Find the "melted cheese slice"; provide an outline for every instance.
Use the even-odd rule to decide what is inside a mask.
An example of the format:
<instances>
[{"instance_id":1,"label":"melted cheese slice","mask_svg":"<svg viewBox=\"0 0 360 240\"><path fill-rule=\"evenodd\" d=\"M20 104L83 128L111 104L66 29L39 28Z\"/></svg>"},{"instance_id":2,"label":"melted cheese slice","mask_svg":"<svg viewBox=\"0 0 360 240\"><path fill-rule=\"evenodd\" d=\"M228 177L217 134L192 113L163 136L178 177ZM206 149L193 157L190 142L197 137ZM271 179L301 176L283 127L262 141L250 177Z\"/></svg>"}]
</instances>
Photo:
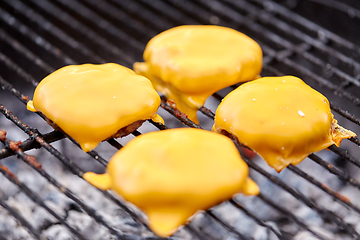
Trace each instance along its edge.
<instances>
[{"instance_id":1,"label":"melted cheese slice","mask_svg":"<svg viewBox=\"0 0 360 240\"><path fill-rule=\"evenodd\" d=\"M200 26L193 25L176 27L161 33L149 41L144 52L144 63L134 63L134 71L147 77L152 81L156 90L171 100L174 100L178 109L188 115L191 120L198 123L196 114L198 109L203 106L207 98L217 91L240 82L252 80L259 77L262 67L262 51L259 45L249 37L235 30L229 28L217 26Z\"/></svg>"},{"instance_id":2,"label":"melted cheese slice","mask_svg":"<svg viewBox=\"0 0 360 240\"><path fill-rule=\"evenodd\" d=\"M241 159L237 149L231 140L221 135L204 130L184 128L182 129L174 129L148 133L135 138L113 156L109 163L105 174L99 175L90 172L83 175L86 180L95 186L103 190L112 189L124 198L137 206L147 214L150 228L159 236L165 237L174 233L178 227L187 222L188 218L200 210L205 210L232 197L235 193L241 193L252 195L259 193L259 188L248 176L248 165Z\"/></svg>"},{"instance_id":3,"label":"melted cheese slice","mask_svg":"<svg viewBox=\"0 0 360 240\"><path fill-rule=\"evenodd\" d=\"M321 94L306 84L301 79L291 76L283 77L265 77L242 85L227 95L218 107L215 116L215 122L212 130L219 132L225 131L235 136L239 142L247 146L262 156L271 167L275 168L278 172L290 164L298 164L311 153L321 150L335 143L339 146L341 139L356 136L354 133L338 126L331 112L328 100Z\"/></svg>"},{"instance_id":4,"label":"melted cheese slice","mask_svg":"<svg viewBox=\"0 0 360 240\"><path fill-rule=\"evenodd\" d=\"M93 149L102 141L112 136L120 129L134 122L153 118L157 121L161 121L156 112L160 104L160 98L149 80L142 76L135 74L132 70L114 63L98 65L89 64L66 66L54 72L42 80L37 87L34 94L33 101L28 101L28 109L32 111L37 111L41 112L49 119L79 143L84 151L89 151Z\"/></svg>"}]
</instances>

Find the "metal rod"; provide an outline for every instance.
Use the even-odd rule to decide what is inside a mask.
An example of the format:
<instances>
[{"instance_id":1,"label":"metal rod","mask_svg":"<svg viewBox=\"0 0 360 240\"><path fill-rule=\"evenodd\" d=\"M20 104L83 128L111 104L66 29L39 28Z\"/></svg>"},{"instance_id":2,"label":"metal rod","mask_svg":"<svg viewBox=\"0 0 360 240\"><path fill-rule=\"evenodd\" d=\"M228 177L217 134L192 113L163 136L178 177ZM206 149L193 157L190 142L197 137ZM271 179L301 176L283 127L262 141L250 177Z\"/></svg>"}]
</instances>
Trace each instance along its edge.
<instances>
[{"instance_id":1,"label":"metal rod","mask_svg":"<svg viewBox=\"0 0 360 240\"><path fill-rule=\"evenodd\" d=\"M33 149L40 148L41 146L34 138L30 137L28 139L22 142L19 146L19 148L23 151L25 151ZM49 143L55 142L57 141L65 138L64 134L58 131L55 130L51 132L43 135L44 141L48 142ZM0 149L0 159L2 159L11 156L15 154L14 152L6 148L2 149Z\"/></svg>"},{"instance_id":2,"label":"metal rod","mask_svg":"<svg viewBox=\"0 0 360 240\"><path fill-rule=\"evenodd\" d=\"M359 181L356 180L346 173L337 168L333 165L332 164L325 161L316 155L315 154L311 154L307 157L317 163L326 169L331 173L337 176L344 181L354 186L359 189L360 189L360 185Z\"/></svg>"},{"instance_id":3,"label":"metal rod","mask_svg":"<svg viewBox=\"0 0 360 240\"><path fill-rule=\"evenodd\" d=\"M267 11L261 9L253 4L242 0L241 1L233 2L226 0L226 3L233 8L240 9L254 15L256 12L256 16L263 17L267 19L267 23L274 27L279 29L288 34L316 48L320 50L325 53L337 58L343 62L348 64L354 68L360 69L360 64L353 59L345 55L340 52L307 34L302 32L280 19L275 17ZM360 82L354 78L349 76L350 75L345 74L340 70L336 68L333 68L334 72L335 72L344 78L347 78L348 81L351 82L357 86L360 86ZM319 64L321 65L326 64L319 59L315 58L315 62L320 60Z\"/></svg>"},{"instance_id":4,"label":"metal rod","mask_svg":"<svg viewBox=\"0 0 360 240\"><path fill-rule=\"evenodd\" d=\"M45 240L46 238L35 229L34 228L27 220L14 209L8 205L5 201L0 198L0 205L8 211L15 219L15 220L23 226L27 228L28 232L36 238L36 239ZM4 173L3 169L0 168L0 172Z\"/></svg>"},{"instance_id":5,"label":"metal rod","mask_svg":"<svg viewBox=\"0 0 360 240\"><path fill-rule=\"evenodd\" d=\"M317 205L307 197L303 194L292 188L287 184L277 177L267 172L261 168L251 160L243 156L244 161L252 168L267 178L272 182L282 188L289 193L296 199L299 200L312 209L318 213L320 217L324 219L324 221L330 221L335 223L346 231L350 234L354 236L360 236L356 231L353 226L344 222L341 218L332 212L322 207Z\"/></svg>"},{"instance_id":6,"label":"metal rod","mask_svg":"<svg viewBox=\"0 0 360 240\"><path fill-rule=\"evenodd\" d=\"M14 62L9 58L7 56L0 52L0 61L2 62L10 69L25 80L35 86L37 86L38 82L36 81L34 77L33 77L28 73L23 70L19 65Z\"/></svg>"},{"instance_id":7,"label":"metal rod","mask_svg":"<svg viewBox=\"0 0 360 240\"><path fill-rule=\"evenodd\" d=\"M62 60L65 64L75 64L75 61L71 58L67 56L63 53L63 51L56 47L52 44L47 41L42 37L39 35L22 23L17 19L2 9L0 7L0 20L1 20L24 36L24 37L28 38L34 42L36 44L57 58Z\"/></svg>"},{"instance_id":8,"label":"metal rod","mask_svg":"<svg viewBox=\"0 0 360 240\"><path fill-rule=\"evenodd\" d=\"M340 194L335 191L332 190L324 184L318 181L313 177L304 172L298 168L292 165L289 165L288 168L290 170L299 176L303 178L319 188L332 197L333 199L346 205L356 212L360 213L360 208L357 206L356 206L350 202L349 198Z\"/></svg>"},{"instance_id":9,"label":"metal rod","mask_svg":"<svg viewBox=\"0 0 360 240\"><path fill-rule=\"evenodd\" d=\"M90 57L96 61L96 62L101 63L105 62L105 60L96 54L91 50L87 48L72 37L59 28L57 27L37 13L34 10L28 11L29 8L21 2L17 0L5 0L5 2L21 13L25 16L30 20L38 24L38 26L61 41L75 50L78 51L86 57ZM43 24L45 22L48 24Z\"/></svg>"},{"instance_id":10,"label":"metal rod","mask_svg":"<svg viewBox=\"0 0 360 240\"><path fill-rule=\"evenodd\" d=\"M201 128L201 127L193 122L183 113L176 108L171 106L168 104L167 99L163 96L161 96L161 107L174 116L184 124L191 127L196 128Z\"/></svg>"},{"instance_id":11,"label":"metal rod","mask_svg":"<svg viewBox=\"0 0 360 240\"><path fill-rule=\"evenodd\" d=\"M33 129L25 124L15 116L0 103L0 112L2 113L17 126L34 139L51 154L57 158L74 174L82 178L84 172L74 163L68 158L63 155L54 148L43 139L37 130ZM145 222L136 214L128 208L117 199L108 193L104 191L98 189L98 191L101 191L104 195L122 208L136 221L143 224L147 228L149 229ZM80 201L73 201L77 202L80 206L85 204ZM97 213L89 210L92 215Z\"/></svg>"},{"instance_id":12,"label":"metal rod","mask_svg":"<svg viewBox=\"0 0 360 240\"><path fill-rule=\"evenodd\" d=\"M342 108L331 102L330 105L331 109L347 119L360 126L360 119L356 118L355 115L352 114L347 111L342 109Z\"/></svg>"},{"instance_id":13,"label":"metal rod","mask_svg":"<svg viewBox=\"0 0 360 240\"><path fill-rule=\"evenodd\" d=\"M0 30L0 39L4 41L10 45L16 50L20 53L25 56L31 61L33 62L38 66L48 72L51 72L55 70L54 68L49 65L40 58L38 57L31 51L7 33L1 29Z\"/></svg>"},{"instance_id":14,"label":"metal rod","mask_svg":"<svg viewBox=\"0 0 360 240\"><path fill-rule=\"evenodd\" d=\"M191 17L186 19L189 19L193 22L197 22L190 19L192 19L192 18L191 14L188 14L188 13L184 15L183 11L179 13L177 13L173 19L179 19L179 16L190 16ZM191 122L187 122L186 117L182 116L176 118L185 119L183 122L188 125L193 127L197 127L191 124ZM158 28L165 25L162 25L158 22L161 22L161 20L160 18L156 18L152 21L155 22L157 22L159 23ZM160 7L153 7L152 10L156 11L160 11L161 9ZM286 62L286 58L285 60L285 64L288 64L289 66L293 66L293 62ZM151 12L151 11L146 10L148 14L150 12L149 14L145 16L151 16L151 14L155 15L157 14L152 13ZM166 9L169 10L169 9L171 10L171 14L175 12L171 7L167 7ZM271 53L269 59L277 59L276 55L274 55L274 58L272 58ZM206 108L202 108L200 111L204 113L207 109ZM171 112L169 111L172 115L176 116L176 112L175 111ZM210 111L211 112L206 115L210 117L214 114ZM270 52L276 54L276 52L272 52L271 48L270 50L265 51L268 53ZM121 3L114 3L114 2L111 4L118 5L116 6L123 4ZM161 4L165 5L168 3L160 3L160 5L158 6L162 6ZM169 104L168 106L164 106L162 107L167 107L171 109L171 107ZM284 60L280 58L279 59L284 62ZM162 104L166 104L166 102L162 102ZM146 5L148 3L141 3ZM308 55L309 58L312 58L310 57L312 56ZM312 60L316 61L318 60L314 59ZM354 99L355 102L358 100ZM88 15L91 16L92 16L92 14ZM118 1L121 2L123 1ZM134 133L137 134L139 133ZM357 140L352 140L355 141ZM136 4L135 2L134 4ZM178 12L180 11L176 11ZM139 15L141 15L140 13ZM302 46L298 46L300 47ZM302 48L298 48L300 49ZM268 60L270 61L272 60ZM166 26L166 23L165 24Z\"/></svg>"},{"instance_id":15,"label":"metal rod","mask_svg":"<svg viewBox=\"0 0 360 240\"><path fill-rule=\"evenodd\" d=\"M85 237L78 231L67 223L64 218L61 217L57 214L45 204L41 197L28 188L26 185L21 182L16 178L12 176L5 171L5 173L2 171L6 178L19 187L19 189L25 193L31 200L43 208L48 212L75 235L80 239L85 239ZM36 162L35 158L25 154L19 149L14 151L18 157L28 164L32 167L42 175L46 177L46 179L50 182L62 192L66 195L65 191L73 196L74 196L70 191L56 182L55 179L51 178L45 171L40 168ZM11 149L10 141L6 138L1 140L5 144L6 148Z\"/></svg>"},{"instance_id":16,"label":"metal rod","mask_svg":"<svg viewBox=\"0 0 360 240\"><path fill-rule=\"evenodd\" d=\"M300 220L293 214L289 211L288 211L284 208L278 204L274 204L270 199L261 193L258 196L259 198L271 206L276 209L280 212L284 214L284 216L285 216L293 221L299 226L305 230L311 233L318 238L322 240L325 240L325 238L321 235L320 234L315 232Z\"/></svg>"},{"instance_id":17,"label":"metal rod","mask_svg":"<svg viewBox=\"0 0 360 240\"><path fill-rule=\"evenodd\" d=\"M344 47L355 51L359 51L359 47L347 40L327 30L313 22L303 17L302 17L297 13L288 9L273 1L271 3L272 7L271 11L275 13L285 17L290 20L299 24L307 29L317 33L320 31L325 35L323 36L329 39ZM261 0L250 0L259 4L263 4L265 3Z\"/></svg>"},{"instance_id":18,"label":"metal rod","mask_svg":"<svg viewBox=\"0 0 360 240\"><path fill-rule=\"evenodd\" d=\"M82 34L90 41L94 42L109 53L115 56L121 56L121 60L124 60L123 66L124 64L128 67L132 66L134 60L129 56L121 49L106 39L89 27L76 19L69 14L57 7L50 1L46 1L42 0L43 1L31 1L39 7L59 20L67 26L78 32Z\"/></svg>"},{"instance_id":19,"label":"metal rod","mask_svg":"<svg viewBox=\"0 0 360 240\"><path fill-rule=\"evenodd\" d=\"M60 0L56 0L62 3L65 7L70 7L73 9L77 9L76 13L80 15L90 21L96 26L101 29L106 31L109 34L123 42L123 44L129 45L131 47L138 51L142 51L143 47L143 45L135 39L130 37L130 36L123 31L120 31L117 26L115 26L111 23L107 21L99 15L89 9L77 1L76 0L72 1Z\"/></svg>"},{"instance_id":20,"label":"metal rod","mask_svg":"<svg viewBox=\"0 0 360 240\"><path fill-rule=\"evenodd\" d=\"M236 234L240 239L251 239L253 238L248 238L241 233L235 228L222 219L214 213L214 211L210 209L211 210L206 211L205 213L214 219L231 232Z\"/></svg>"},{"instance_id":21,"label":"metal rod","mask_svg":"<svg viewBox=\"0 0 360 240\"><path fill-rule=\"evenodd\" d=\"M288 49L295 51L300 54L305 55L308 59L313 60L316 58L314 56L310 57L306 51L301 51L301 48L297 49L295 46L285 39L271 32L270 31L254 21L250 18L244 18L241 14L226 6L220 4L216 4L216 6L209 1L203 1L201 2L197 1L196 3L213 11L219 14L224 18L231 22L241 23L252 31L261 34L266 37L270 40L278 44L284 45ZM360 106L360 99L354 96L348 92L341 89L337 86L332 83L324 78L317 75L311 72L307 69L287 58L277 57L277 60L282 62L294 68L299 70L312 78L321 84L332 90L340 96L342 96L348 99L358 106ZM196 16L199 21L204 24L208 21L208 17L197 12ZM193 7L190 8L190 4L182 5L176 5L176 6L184 8L184 11L194 11ZM349 80L355 82L353 83L359 84L358 81L348 76L345 80ZM318 58L315 62L321 61ZM344 73L339 74L344 77ZM266 54L268 52L264 49L263 49Z\"/></svg>"},{"instance_id":22,"label":"metal rod","mask_svg":"<svg viewBox=\"0 0 360 240\"><path fill-rule=\"evenodd\" d=\"M270 225L266 223L260 219L254 214L249 211L243 207L243 206L232 199L228 201L235 207L242 210L244 213L256 221L259 225L267 228L271 231L278 237L281 239L282 235L279 231L275 229Z\"/></svg>"}]
</instances>

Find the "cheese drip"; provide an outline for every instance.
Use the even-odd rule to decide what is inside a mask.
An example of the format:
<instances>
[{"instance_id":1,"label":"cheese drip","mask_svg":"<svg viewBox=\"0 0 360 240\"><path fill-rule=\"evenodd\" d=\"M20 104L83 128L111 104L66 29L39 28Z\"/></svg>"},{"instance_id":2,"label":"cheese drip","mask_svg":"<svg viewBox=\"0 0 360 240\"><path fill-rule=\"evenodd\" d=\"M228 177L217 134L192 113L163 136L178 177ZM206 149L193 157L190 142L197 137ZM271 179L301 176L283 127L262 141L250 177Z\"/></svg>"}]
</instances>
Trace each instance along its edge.
<instances>
[{"instance_id":1,"label":"cheese drip","mask_svg":"<svg viewBox=\"0 0 360 240\"><path fill-rule=\"evenodd\" d=\"M299 78L291 76L286 76L282 77L265 77L242 85L227 95L219 105L215 115L215 122L212 130L221 133L225 131L236 137L238 141L256 152L264 158L270 166L274 168L279 172L284 168L290 164L294 165L299 163L311 153L321 150L333 144L339 145L342 139L356 136L354 133L337 125L337 121L333 119L328 100L321 94L306 84Z\"/></svg>"},{"instance_id":2,"label":"cheese drip","mask_svg":"<svg viewBox=\"0 0 360 240\"><path fill-rule=\"evenodd\" d=\"M230 198L237 193L243 193L247 195L259 194L259 188L248 176L248 165L241 159L237 149L231 140L221 135L204 130L183 128L184 129L174 129L148 133L140 136L132 140L115 154L108 164L106 173L100 175L90 172L83 175L84 179L102 190L112 189L128 201L134 204L145 212L149 219L149 226L158 236L167 237L174 233L179 226L186 223L191 216L200 210L205 210Z\"/></svg>"},{"instance_id":3,"label":"cheese drip","mask_svg":"<svg viewBox=\"0 0 360 240\"><path fill-rule=\"evenodd\" d=\"M132 70L114 63L96 65L90 64L66 66L54 72L42 80L37 87L34 93L33 101L29 101L27 106L29 110L42 112L50 121L78 142L83 150L87 152L93 149L102 141L117 133L120 129L140 120L153 119L158 122L162 122L162 118L155 114L160 104L160 98L149 80L142 76L136 74Z\"/></svg>"},{"instance_id":4,"label":"cheese drip","mask_svg":"<svg viewBox=\"0 0 360 240\"><path fill-rule=\"evenodd\" d=\"M191 120L198 124L196 113L198 109L205 104L206 99L217 91L237 83L252 80L258 78L262 68L262 51L259 45L249 37L235 30L229 28L217 26L200 26L193 25L176 27L161 33L149 41L143 55L145 62L134 64L134 71L149 78L152 82L156 90L171 100L175 101L178 109L188 115Z\"/></svg>"}]
</instances>

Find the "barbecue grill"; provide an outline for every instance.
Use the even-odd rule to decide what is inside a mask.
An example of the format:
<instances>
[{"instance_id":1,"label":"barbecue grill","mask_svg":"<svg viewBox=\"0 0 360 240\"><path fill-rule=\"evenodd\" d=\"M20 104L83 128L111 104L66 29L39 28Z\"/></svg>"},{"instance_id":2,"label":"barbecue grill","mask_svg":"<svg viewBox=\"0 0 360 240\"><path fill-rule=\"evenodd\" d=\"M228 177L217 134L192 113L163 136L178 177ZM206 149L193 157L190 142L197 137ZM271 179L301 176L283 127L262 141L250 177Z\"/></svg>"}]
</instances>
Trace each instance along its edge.
<instances>
[{"instance_id":1,"label":"barbecue grill","mask_svg":"<svg viewBox=\"0 0 360 240\"><path fill-rule=\"evenodd\" d=\"M222 0L161 1L101 0L2 0L0 6L0 131L0 239L158 239L148 228L143 214L134 207L111 193L97 190L82 179L82 174L87 171L103 172L109 158L129 140L143 133L177 127L211 128L216 107L224 96L237 86L230 87L213 95L199 111L200 125L195 124L180 113L163 97L160 112L166 122L165 126L149 121L131 135L122 139L111 139L100 144L95 150L88 153L82 152L76 142L64 134L51 128L42 115L26 111L26 104L39 81L48 74L61 67L70 64L115 62L131 68L133 63L142 60L142 53L148 40L160 32L175 26L187 24L217 24L233 28L246 34L261 44L264 54L264 65L262 76L296 75L330 99L332 112L341 125L360 134L360 124L360 39L356 28L360 23L360 5L357 1L312 0L302 1ZM236 196L231 200L195 216L190 223L180 229L171 239L360 239L360 207L357 200L360 195L360 183L357 179L360 165L359 150L360 142L358 137L343 141L341 147L330 146L329 150L312 154L300 164L296 166L291 165L279 174L270 169L261 159L243 157L249 166L251 177L261 186L261 195L254 197Z\"/></svg>"}]
</instances>

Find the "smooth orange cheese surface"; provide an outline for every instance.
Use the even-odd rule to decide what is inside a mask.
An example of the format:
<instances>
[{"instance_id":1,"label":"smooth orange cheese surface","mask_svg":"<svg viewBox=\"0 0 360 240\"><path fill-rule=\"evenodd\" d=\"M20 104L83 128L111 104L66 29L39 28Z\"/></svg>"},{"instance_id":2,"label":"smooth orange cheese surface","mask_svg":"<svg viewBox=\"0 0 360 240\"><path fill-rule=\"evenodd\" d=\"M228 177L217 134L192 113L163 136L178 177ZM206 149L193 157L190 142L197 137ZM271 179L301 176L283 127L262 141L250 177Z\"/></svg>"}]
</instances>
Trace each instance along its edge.
<instances>
[{"instance_id":1,"label":"smooth orange cheese surface","mask_svg":"<svg viewBox=\"0 0 360 240\"><path fill-rule=\"evenodd\" d=\"M186 128L147 133L132 140L115 154L110 161L105 174L99 175L92 173L85 173L83 177L93 185L103 190L112 189L128 201L134 204L145 212L149 219L149 226L157 235L165 237L174 233L178 227L187 222L189 218L198 211L207 209L226 200L231 199L234 194L241 193L252 195L259 193L259 188L248 176L248 166L241 158L235 144L229 139L222 135L203 130Z\"/></svg>"},{"instance_id":2,"label":"smooth orange cheese surface","mask_svg":"<svg viewBox=\"0 0 360 240\"><path fill-rule=\"evenodd\" d=\"M157 121L162 121L156 113L160 103L160 98L148 79L135 73L130 69L114 63L96 65L92 64L76 65L72 65L64 67L52 73L42 80L37 87L34 93L33 101L29 101L28 106L28 110L42 112L46 117L52 121L66 133L76 140L81 146L84 151L89 151L93 149L102 141L112 136L120 129L134 122L153 118Z\"/></svg>"},{"instance_id":3,"label":"smooth orange cheese surface","mask_svg":"<svg viewBox=\"0 0 360 240\"><path fill-rule=\"evenodd\" d=\"M285 76L283 77L264 77L242 85L227 95L219 105L215 115L215 122L212 130L222 133L225 131L235 136L240 143L252 149L264 158L270 166L279 171L290 164L297 164L307 157L311 153L321 150L333 144L339 145L343 138L349 138L356 135L355 134L337 125L337 121L333 119L328 100L321 94L306 84L299 78L291 76Z\"/></svg>"},{"instance_id":4,"label":"smooth orange cheese surface","mask_svg":"<svg viewBox=\"0 0 360 240\"><path fill-rule=\"evenodd\" d=\"M190 119L197 123L196 112L205 102L208 97L217 91L240 82L252 80L259 77L262 67L262 51L259 45L253 40L247 36L233 29L219 26L212 26L187 25L176 27L163 32L151 39L147 45L144 54L145 63L134 63L134 71L147 77L152 81L156 90L171 100L174 100L178 109L188 115Z\"/></svg>"}]
</instances>

